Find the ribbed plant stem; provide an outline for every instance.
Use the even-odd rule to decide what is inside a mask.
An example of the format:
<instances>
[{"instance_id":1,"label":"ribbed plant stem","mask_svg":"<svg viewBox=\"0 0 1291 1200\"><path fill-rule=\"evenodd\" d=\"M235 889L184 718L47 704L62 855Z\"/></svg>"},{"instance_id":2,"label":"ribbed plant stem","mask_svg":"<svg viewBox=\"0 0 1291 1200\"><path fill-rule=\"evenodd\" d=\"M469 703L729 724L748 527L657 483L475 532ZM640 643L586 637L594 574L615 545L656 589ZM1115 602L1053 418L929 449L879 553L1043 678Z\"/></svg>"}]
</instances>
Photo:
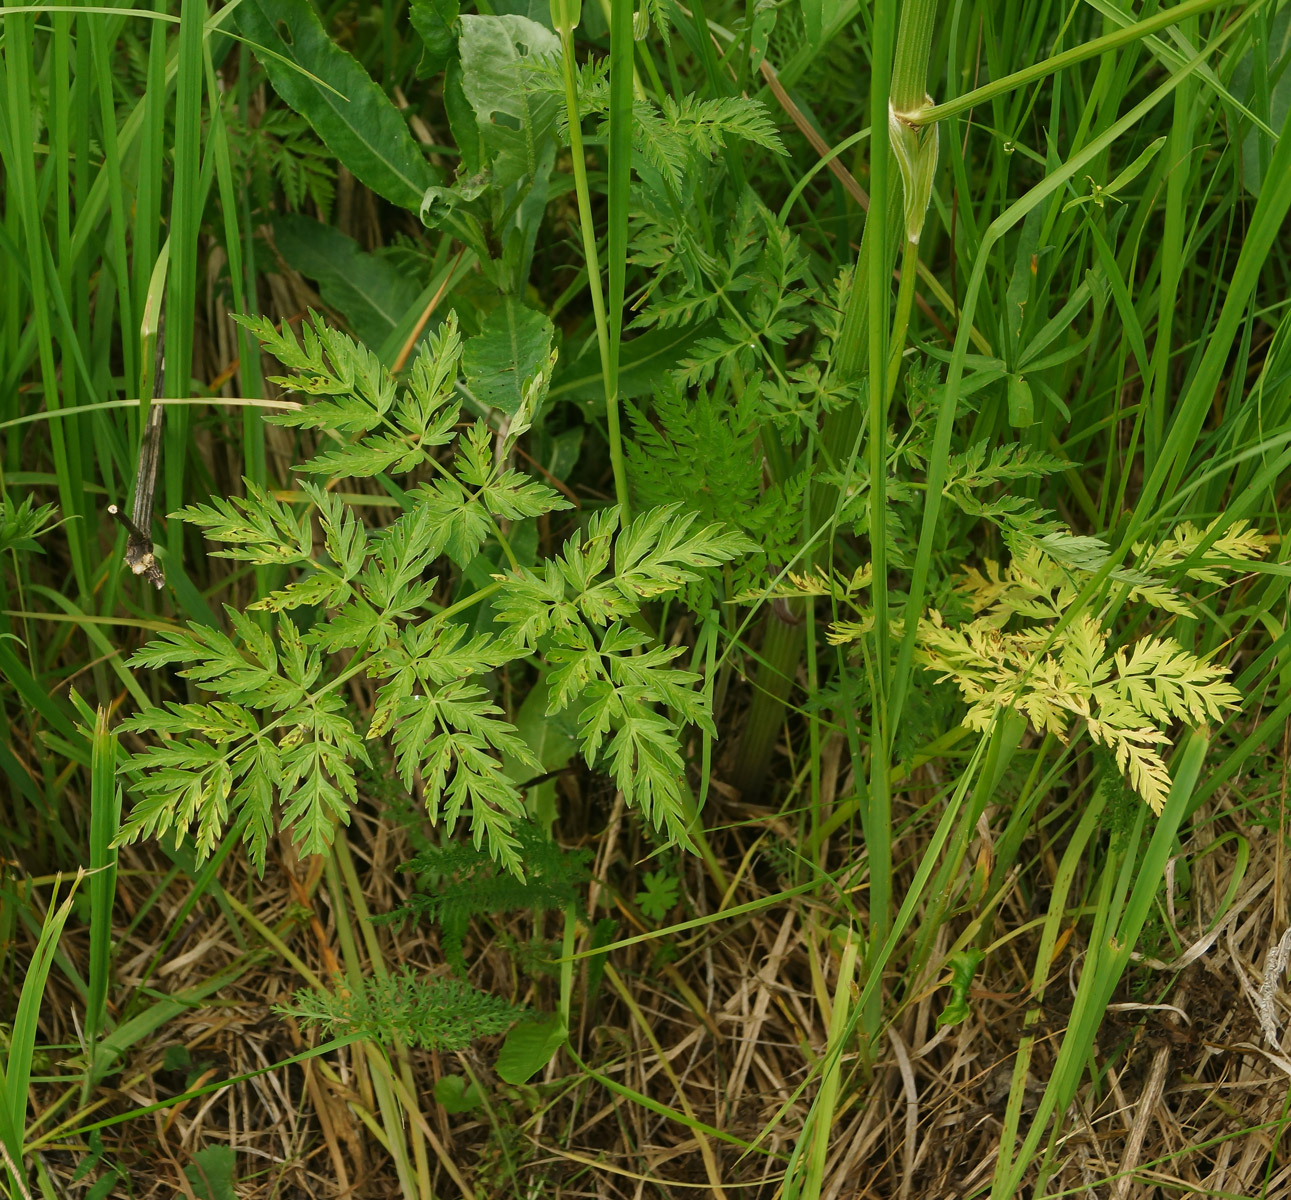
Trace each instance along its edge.
<instances>
[{"instance_id":1,"label":"ribbed plant stem","mask_svg":"<svg viewBox=\"0 0 1291 1200\"><path fill-rule=\"evenodd\" d=\"M907 0L902 7L891 78L890 97L892 106L899 113L909 112L924 105L927 93L927 71L937 15L938 0Z\"/></svg>"}]
</instances>

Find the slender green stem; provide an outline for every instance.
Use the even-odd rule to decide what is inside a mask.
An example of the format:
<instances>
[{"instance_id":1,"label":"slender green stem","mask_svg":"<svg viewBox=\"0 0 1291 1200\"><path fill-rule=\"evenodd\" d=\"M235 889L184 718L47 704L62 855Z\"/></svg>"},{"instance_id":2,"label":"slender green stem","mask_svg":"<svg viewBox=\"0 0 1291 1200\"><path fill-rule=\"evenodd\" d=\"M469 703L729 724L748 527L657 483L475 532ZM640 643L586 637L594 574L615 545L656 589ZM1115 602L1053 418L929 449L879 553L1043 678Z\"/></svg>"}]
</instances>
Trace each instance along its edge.
<instances>
[{"instance_id":1,"label":"slender green stem","mask_svg":"<svg viewBox=\"0 0 1291 1200\"><path fill-rule=\"evenodd\" d=\"M906 0L902 6L891 76L890 101L893 108L900 113L925 103L928 61L935 29L939 0ZM879 110L871 108L876 120Z\"/></svg>"},{"instance_id":2,"label":"slender green stem","mask_svg":"<svg viewBox=\"0 0 1291 1200\"><path fill-rule=\"evenodd\" d=\"M907 239L903 245L901 273L891 339L886 384L886 391L889 405L900 375L900 370L914 297L916 274L915 268L918 256L918 244Z\"/></svg>"},{"instance_id":3,"label":"slender green stem","mask_svg":"<svg viewBox=\"0 0 1291 1200\"><path fill-rule=\"evenodd\" d=\"M868 292L868 438L870 486L869 535L873 572L874 631L870 766L866 824L870 882L870 929L866 964L867 974L880 969L877 961L891 926L892 880L890 758L892 727L887 703L890 684L891 660L888 608L887 481L888 412L887 377L891 273L886 254L870 254L864 281L858 276L853 287L865 286ZM890 225L891 124L880 117L890 108L891 58L897 21L895 0L875 3L871 87L871 176L873 187L866 229L873 229L876 243L886 249L891 244ZM881 1021L883 998L882 988L874 988L864 1014L865 1048L872 1059ZM907 0L905 14L927 8L923 0Z\"/></svg>"},{"instance_id":4,"label":"slender green stem","mask_svg":"<svg viewBox=\"0 0 1291 1200\"><path fill-rule=\"evenodd\" d=\"M553 17L561 37L563 71L571 153L581 232L603 376L611 463L617 501L627 516L629 500L622 446L618 399L618 338L608 322L601 277L578 103L573 34L578 19L576 14L571 19L553 4ZM610 254L612 260L616 240L611 237Z\"/></svg>"},{"instance_id":5,"label":"slender green stem","mask_svg":"<svg viewBox=\"0 0 1291 1200\"><path fill-rule=\"evenodd\" d=\"M620 348L625 303L631 156L632 152L634 59L633 0L610 0L610 94L608 148L608 276L609 370L606 389L607 423L616 497L626 520L630 510L620 424L619 383Z\"/></svg>"}]
</instances>

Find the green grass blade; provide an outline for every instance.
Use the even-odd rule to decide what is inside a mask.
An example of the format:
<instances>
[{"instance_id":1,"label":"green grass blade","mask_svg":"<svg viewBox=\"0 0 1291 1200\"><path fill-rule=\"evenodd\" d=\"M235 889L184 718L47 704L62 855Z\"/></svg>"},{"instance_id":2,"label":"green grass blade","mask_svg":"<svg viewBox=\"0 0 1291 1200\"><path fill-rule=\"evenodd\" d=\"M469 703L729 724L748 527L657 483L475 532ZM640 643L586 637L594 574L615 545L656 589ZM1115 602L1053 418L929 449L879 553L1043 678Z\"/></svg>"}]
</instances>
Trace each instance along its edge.
<instances>
[{"instance_id":1,"label":"green grass blade","mask_svg":"<svg viewBox=\"0 0 1291 1200\"><path fill-rule=\"evenodd\" d=\"M62 931L71 912L76 888L84 874L79 871L62 902L58 903L59 883L55 886L32 959L25 973L7 1050L0 1057L0 1134L11 1162L18 1164L23 1160L29 1084L43 995Z\"/></svg>"}]
</instances>

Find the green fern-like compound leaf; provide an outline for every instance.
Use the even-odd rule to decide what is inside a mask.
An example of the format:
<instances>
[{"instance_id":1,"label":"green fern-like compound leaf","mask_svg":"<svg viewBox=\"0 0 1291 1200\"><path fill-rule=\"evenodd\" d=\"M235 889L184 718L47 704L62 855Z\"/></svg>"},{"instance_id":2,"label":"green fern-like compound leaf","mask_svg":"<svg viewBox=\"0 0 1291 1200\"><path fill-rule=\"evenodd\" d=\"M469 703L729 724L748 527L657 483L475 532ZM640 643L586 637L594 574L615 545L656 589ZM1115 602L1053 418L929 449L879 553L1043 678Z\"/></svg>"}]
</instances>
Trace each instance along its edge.
<instances>
[{"instance_id":1,"label":"green fern-like compound leaf","mask_svg":"<svg viewBox=\"0 0 1291 1200\"><path fill-rule=\"evenodd\" d=\"M685 840L682 728L691 723L713 734L707 699L695 687L699 677L670 665L677 655L635 627L642 604L684 591L708 569L755 549L749 540L666 505L624 523L615 507L594 514L585 532L539 568L515 568L486 589L449 592L465 598L446 608L436 604L440 576L460 571L492 541L510 558L507 525L569 507L562 495L513 466L514 451L543 404L554 358L549 354L519 386L519 404L494 426L479 418L462 427L459 378L464 346L452 314L426 343L401 384L373 355L311 315L299 338L258 319L245 322L292 373L279 381L314 401L272 419L319 433L328 448L301 468L316 479L408 474L398 519L371 530L331 487L303 480L293 501L248 484L245 496L193 505L176 515L202 529L219 555L296 574L242 612L226 607L227 631L197 624L165 631L131 658L132 667L173 674L205 696L139 713L123 726L150 742L124 764L136 802L119 838L192 835L199 858L211 852L232 822L240 825L253 862L261 871L275 827L289 828L301 854L324 853L357 799L356 764L367 764L370 741L389 737L400 782L422 798L432 820L468 826L471 841L503 869L523 876L522 795L502 761L536 774L542 767L494 699L499 668L537 653L550 661L552 710L577 705L587 761L604 767L658 829ZM375 701L365 729L343 698L352 679L364 680ZM463 617L490 597L495 618L471 632Z\"/></svg>"}]
</instances>

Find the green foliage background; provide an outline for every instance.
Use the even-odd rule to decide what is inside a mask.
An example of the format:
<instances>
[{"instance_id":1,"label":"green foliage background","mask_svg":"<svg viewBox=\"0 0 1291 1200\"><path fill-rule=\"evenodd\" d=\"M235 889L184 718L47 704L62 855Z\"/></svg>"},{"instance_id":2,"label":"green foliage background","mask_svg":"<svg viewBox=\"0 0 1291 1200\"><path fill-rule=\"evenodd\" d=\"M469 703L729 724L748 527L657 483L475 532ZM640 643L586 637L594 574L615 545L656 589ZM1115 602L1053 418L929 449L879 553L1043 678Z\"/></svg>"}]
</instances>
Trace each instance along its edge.
<instances>
[{"instance_id":1,"label":"green foliage background","mask_svg":"<svg viewBox=\"0 0 1291 1200\"><path fill-rule=\"evenodd\" d=\"M533 1183L527 1137L561 1084L592 1087L687 1129L708 1187L755 1186L746 1156L789 1120L770 1157L784 1196L823 1197L845 1159L833 1131L883 1094L884 1046L936 986L951 989L939 1026L987 1024L975 977L1023 994L1023 1027L983 1196L1046 1195L1071 1184L1062 1140L1074 1096L1102 1096L1099 1031L1118 988L1164 1002L1189 959L1155 983L1131 959L1143 942L1162 960L1161 896L1217 843L1232 847L1207 934L1235 902L1260 838L1287 839L1278 750L1291 710L1287 553L1281 515L1290 458L1291 7L1281 0L1154 5L815 0L781 4L347 2L180 0L154 9L0 8L0 705L0 962L12 987L0 1010L0 1177L11 1196L54 1193L46 1146L73 1156L75 1185L104 1196L129 1174L90 1117L175 1021L276 956L292 976L279 1017L322 1032L304 1057L351 1056L398 1194L427 1197L461 1174L423 1133L423 1104L492 1129L477 1194ZM674 961L689 933L797 904L820 1036L801 1034L793 1095L755 1131L671 1093L661 1101L612 1078L602 996L662 1054L618 956L639 947L688 1005L695 993ZM152 984L184 922L210 914L235 926L241 954L173 997ZM360 865L373 827L408 849L400 905L373 915ZM1033 1035L1070 930L1086 943L1061 1040L1041 1052ZM120 938L175 889L177 919L126 982ZM129 531L107 511L136 512L150 419L163 410L155 511ZM245 1164L202 1150L182 1165L196 1194L230 1195ZM316 890L327 897L338 949L306 962L298 945ZM482 987L467 948L498 941L510 970L510 995ZM266 920L250 880L288 878L301 909ZM164 587L124 569L122 557L150 539ZM433 935L436 961L403 954L398 921ZM465 1073L426 1077L422 1051L457 1055ZM1037 898L1034 927L1017 919L1014 888ZM125 905L122 863L152 890ZM709 1141L744 1148L724 1168Z\"/></svg>"}]
</instances>

